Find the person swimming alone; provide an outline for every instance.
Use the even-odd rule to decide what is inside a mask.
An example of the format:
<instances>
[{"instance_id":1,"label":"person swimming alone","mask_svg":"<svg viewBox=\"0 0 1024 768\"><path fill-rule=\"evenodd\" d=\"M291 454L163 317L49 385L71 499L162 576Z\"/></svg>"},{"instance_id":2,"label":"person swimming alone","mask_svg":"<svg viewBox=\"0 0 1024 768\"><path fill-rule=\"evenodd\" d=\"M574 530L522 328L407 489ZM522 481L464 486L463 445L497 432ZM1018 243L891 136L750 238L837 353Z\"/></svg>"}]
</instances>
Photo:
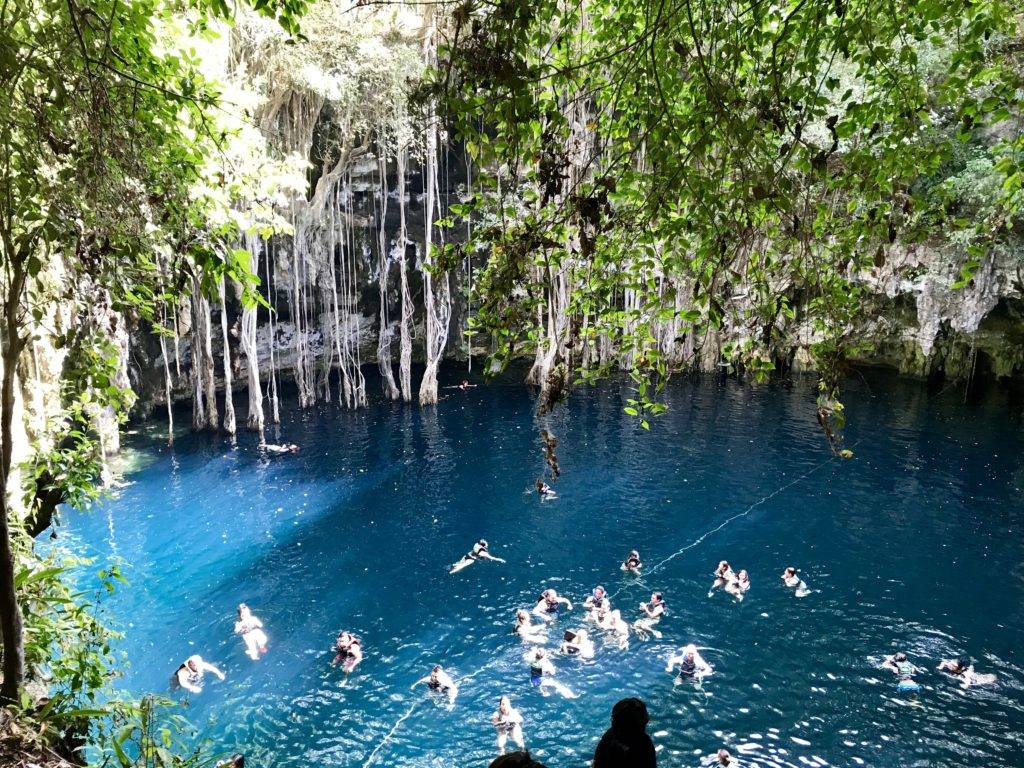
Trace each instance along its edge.
<instances>
[{"instance_id":1,"label":"person swimming alone","mask_svg":"<svg viewBox=\"0 0 1024 768\"><path fill-rule=\"evenodd\" d=\"M591 610L606 610L610 609L610 601L603 586L599 585L592 590L591 595L587 596L583 603L584 607Z\"/></svg>"},{"instance_id":2,"label":"person swimming alone","mask_svg":"<svg viewBox=\"0 0 1024 768\"><path fill-rule=\"evenodd\" d=\"M334 646L335 655L331 664L341 664L344 672L351 673L364 658L360 639L347 631L340 631L337 637Z\"/></svg>"},{"instance_id":3,"label":"person swimming alone","mask_svg":"<svg viewBox=\"0 0 1024 768\"><path fill-rule=\"evenodd\" d=\"M713 667L701 657L695 645L689 644L682 648L679 654L670 657L666 666L666 671L671 672L675 666L679 667L677 678L681 680L690 679L700 683L704 678L713 674Z\"/></svg>"},{"instance_id":4,"label":"person swimming alone","mask_svg":"<svg viewBox=\"0 0 1024 768\"><path fill-rule=\"evenodd\" d=\"M266 451L275 454L297 453L299 450L299 445L292 443L279 444L281 445L264 443L261 448Z\"/></svg>"},{"instance_id":5,"label":"person swimming alone","mask_svg":"<svg viewBox=\"0 0 1024 768\"><path fill-rule=\"evenodd\" d=\"M593 641L590 640L585 629L580 628L575 630L566 630L563 636L563 641L560 649L563 654L570 656L578 656L579 658L588 659L593 658L595 651Z\"/></svg>"},{"instance_id":6,"label":"person swimming alone","mask_svg":"<svg viewBox=\"0 0 1024 768\"><path fill-rule=\"evenodd\" d=\"M553 678L556 673L556 669L548 657L547 652L543 647L533 647L524 656L524 661L529 665L531 685L541 688L542 695L548 695L546 688L551 688L564 697L570 699L578 697L570 689Z\"/></svg>"},{"instance_id":7,"label":"person swimming alone","mask_svg":"<svg viewBox=\"0 0 1024 768\"><path fill-rule=\"evenodd\" d=\"M543 643L546 639L547 625L537 625L532 623L529 612L523 609L519 609L516 613L516 622L514 630L524 641L535 643Z\"/></svg>"},{"instance_id":8,"label":"person swimming alone","mask_svg":"<svg viewBox=\"0 0 1024 768\"><path fill-rule=\"evenodd\" d=\"M557 498L557 495L554 489L544 481L538 479L535 484L536 492L543 498Z\"/></svg>"},{"instance_id":9,"label":"person swimming alone","mask_svg":"<svg viewBox=\"0 0 1024 768\"><path fill-rule=\"evenodd\" d=\"M961 659L954 659L950 660L942 660L937 667L938 670L945 672L961 681L962 687L966 689L972 686L983 685L990 685L995 684L997 678L995 674L987 674L977 673L974 669L973 665L965 664Z\"/></svg>"},{"instance_id":10,"label":"person swimming alone","mask_svg":"<svg viewBox=\"0 0 1024 768\"><path fill-rule=\"evenodd\" d=\"M244 603L240 603L237 608L238 618L234 626L234 633L241 635L245 643L248 656L253 660L258 660L261 654L266 653L268 639L264 631L262 622L252 614L250 608Z\"/></svg>"},{"instance_id":11,"label":"person swimming alone","mask_svg":"<svg viewBox=\"0 0 1024 768\"><path fill-rule=\"evenodd\" d=\"M449 568L449 573L454 574L471 565L478 560L489 560L495 562L505 564L505 560L490 553L488 549L488 542L484 539L480 539L467 554Z\"/></svg>"},{"instance_id":12,"label":"person swimming alone","mask_svg":"<svg viewBox=\"0 0 1024 768\"><path fill-rule=\"evenodd\" d=\"M659 623L666 610L666 605L661 592L653 592L649 602L640 602L639 607L640 611L644 614L643 617L635 621L633 625L638 634L642 636L646 633L652 634L656 638L661 639L661 633L653 627Z\"/></svg>"},{"instance_id":13,"label":"person swimming alone","mask_svg":"<svg viewBox=\"0 0 1024 768\"><path fill-rule=\"evenodd\" d=\"M447 696L450 705L454 705L458 692L458 687L449 675L444 671L440 665L435 665L430 674L412 684L412 688L424 683L430 691L436 693Z\"/></svg>"},{"instance_id":14,"label":"person swimming alone","mask_svg":"<svg viewBox=\"0 0 1024 768\"><path fill-rule=\"evenodd\" d=\"M495 727L497 732L497 744L499 755L504 755L507 741L510 737L521 751L525 747L522 729L523 718L520 712L511 705L510 698L506 695L500 697L498 709L492 716L492 723Z\"/></svg>"},{"instance_id":15,"label":"person swimming alone","mask_svg":"<svg viewBox=\"0 0 1024 768\"><path fill-rule=\"evenodd\" d=\"M214 665L205 661L199 654L191 656L177 668L172 679L173 683L195 694L201 693L205 684L204 677L205 672L211 672L221 680L225 679L225 674Z\"/></svg>"},{"instance_id":16,"label":"person swimming alone","mask_svg":"<svg viewBox=\"0 0 1024 768\"><path fill-rule=\"evenodd\" d=\"M550 588L544 590L540 596L533 610L534 614L543 618L547 621L553 621L558 615L563 605L570 612L573 608L571 601L566 598L559 596L555 590Z\"/></svg>"},{"instance_id":17,"label":"person swimming alone","mask_svg":"<svg viewBox=\"0 0 1024 768\"><path fill-rule=\"evenodd\" d=\"M620 567L623 572L627 572L636 575L640 575L642 565L638 550L631 550Z\"/></svg>"}]
</instances>

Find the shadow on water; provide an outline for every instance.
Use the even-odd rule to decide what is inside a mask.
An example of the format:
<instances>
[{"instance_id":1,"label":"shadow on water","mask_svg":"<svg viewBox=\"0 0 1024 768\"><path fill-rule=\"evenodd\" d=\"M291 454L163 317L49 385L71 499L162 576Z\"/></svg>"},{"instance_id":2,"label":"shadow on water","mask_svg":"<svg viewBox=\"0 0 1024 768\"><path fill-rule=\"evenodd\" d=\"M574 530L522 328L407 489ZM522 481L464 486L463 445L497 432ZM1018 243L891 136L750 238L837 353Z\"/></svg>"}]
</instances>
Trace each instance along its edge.
<instances>
[{"instance_id":1,"label":"shadow on water","mask_svg":"<svg viewBox=\"0 0 1024 768\"><path fill-rule=\"evenodd\" d=\"M855 461L829 460L813 415L814 383L798 379L753 388L714 378L678 379L668 388L669 411L646 432L620 410L629 392L617 381L578 391L547 422L560 439L559 499L541 502L530 488L543 468L530 392L512 378L450 395L434 410L377 401L357 413L324 404L303 412L284 402L278 440L300 444L299 454L267 457L247 432L235 440L183 432L169 448L159 423L136 425L127 445L136 458L120 496L91 513L68 512L58 542L72 550L123 560L130 583L105 605L125 634L126 686L132 692L165 691L169 673L194 651L221 665L229 677L190 700L188 714L204 737L263 766L484 765L495 752L490 715L505 692L525 714L528 747L551 766L585 766L616 699L633 694L647 699L663 765L694 765L724 744L751 766L1015 765L1024 726L1024 691L1018 641L1024 628L1024 469L1020 407L1016 393L996 389L979 398L867 372L847 384L848 444L857 446ZM532 686L511 619L549 584L579 603L593 585L603 583L628 619L653 589L664 591L669 607L660 639L633 639L625 650L599 637L594 661L555 657L559 679L581 697L544 696ZM698 643L717 670L701 690L675 685L663 668L668 654L688 640ZM235 604L247 601L267 625L271 652L253 664L231 631ZM966 655L1000 678L995 688L964 691L932 669L940 657ZM899 647L926 668L916 700L898 697L890 676L872 662ZM408 687L439 662L463 685L451 712ZM341 627L361 635L368 658L348 680L330 665L330 644ZM742 602L709 590L712 569L723 558L751 572L754 587ZM445 571L481 535L508 564L479 563L453 577ZM799 599L780 585L778 573L789 564L798 566L812 593ZM635 546L650 567L639 582L621 575L617 563ZM578 607L551 630L549 644L584 618ZM465 374L449 368L442 384L457 383Z\"/></svg>"}]
</instances>

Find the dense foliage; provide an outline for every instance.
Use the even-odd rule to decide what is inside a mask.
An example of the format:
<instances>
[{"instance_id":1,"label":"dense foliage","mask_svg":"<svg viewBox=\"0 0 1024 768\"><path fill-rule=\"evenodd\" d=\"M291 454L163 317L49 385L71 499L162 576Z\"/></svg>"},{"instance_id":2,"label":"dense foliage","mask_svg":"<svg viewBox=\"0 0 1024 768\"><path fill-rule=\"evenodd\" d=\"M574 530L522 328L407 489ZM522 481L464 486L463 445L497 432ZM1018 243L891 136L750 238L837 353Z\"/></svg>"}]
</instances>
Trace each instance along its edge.
<instances>
[{"instance_id":1,"label":"dense foliage","mask_svg":"<svg viewBox=\"0 0 1024 768\"><path fill-rule=\"evenodd\" d=\"M485 253L488 265L480 280L476 329L497 338L502 362L523 348L548 354L542 385L547 400L562 393L572 370L593 378L614 363L632 371L639 393L628 409L644 422L661 408L653 394L672 370L692 364L709 333L731 329L722 363L757 376L808 355L821 376L818 418L837 452L843 417L838 391L842 362L859 343L865 300L861 276L885 261L889 248L959 229L965 280L993 246L1006 237L1021 206L1021 21L1017 5L999 0L837 0L833 2L730 0L470 2L458 4L434 84L459 135L489 175L461 214L483 219L467 249ZM956 213L956 182L937 184L967 143L982 141L993 194L967 218ZM663 337L666 326L677 343L690 339L684 359L669 359ZM613 359L594 353L609 338L620 351ZM1003 138L984 139L992 125L1003 127Z\"/></svg>"}]
</instances>

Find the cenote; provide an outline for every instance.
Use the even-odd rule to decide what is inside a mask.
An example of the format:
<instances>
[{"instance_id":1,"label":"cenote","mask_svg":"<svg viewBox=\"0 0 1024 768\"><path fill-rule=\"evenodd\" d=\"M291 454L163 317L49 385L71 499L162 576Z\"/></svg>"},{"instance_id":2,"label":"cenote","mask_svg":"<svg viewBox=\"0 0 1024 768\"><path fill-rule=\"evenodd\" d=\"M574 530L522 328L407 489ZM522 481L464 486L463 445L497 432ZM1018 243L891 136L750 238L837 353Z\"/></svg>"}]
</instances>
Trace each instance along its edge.
<instances>
[{"instance_id":1,"label":"cenote","mask_svg":"<svg viewBox=\"0 0 1024 768\"><path fill-rule=\"evenodd\" d=\"M103 565L120 563L130 584L104 601L104 614L124 633L122 686L133 694L168 693L168 677L187 655L199 652L226 672L225 682L209 679L201 696L187 695L186 716L217 752L242 751L259 766L485 766L496 752L490 717L503 693L524 713L527 748L552 768L587 765L615 700L636 695L646 700L662 766L697 766L724 745L747 766L1020 766L1024 724L1024 679L1019 648L1024 625L1024 472L1019 404L1002 390L965 404L961 388L940 389L875 374L846 383L848 461L831 458L814 418L815 382L798 379L754 387L715 377L676 378L667 389L668 410L645 431L621 409L629 388L615 381L576 390L543 424L560 438L558 498L541 502L531 488L543 469L533 395L515 378L448 393L435 409L376 402L355 412L328 405L285 409L277 440L302 446L298 454L267 457L251 433L228 439L182 432L169 448L161 424L142 425L127 440L126 488L91 512L65 512L58 543ZM664 591L669 608L660 640L635 637L621 650L596 631L597 653L592 662L556 656L557 677L580 697L545 696L530 685L523 645L511 631L516 608L531 606L542 589L551 585L577 604L551 631L548 646L583 619L582 599L598 583L628 619L652 590ZM675 684L664 668L668 655L692 640L717 671L700 688ZM270 640L267 656L253 663L232 631L235 605L246 601L265 624ZM440 662L461 685L457 703L450 711L410 685ZM920 694L905 697L876 662L901 649L922 669ZM743 602L708 590L715 565L722 558L750 572L753 585ZM333 637L342 628L361 635L367 658L348 679L331 662ZM999 677L995 686L963 689L934 666L956 655ZM507 564L479 563L453 576L445 570L481 536ZM799 599L778 578L787 565L798 566L812 593ZM648 571L638 580L621 574L618 563L635 546ZM442 386L463 377L453 368L442 372Z\"/></svg>"}]
</instances>

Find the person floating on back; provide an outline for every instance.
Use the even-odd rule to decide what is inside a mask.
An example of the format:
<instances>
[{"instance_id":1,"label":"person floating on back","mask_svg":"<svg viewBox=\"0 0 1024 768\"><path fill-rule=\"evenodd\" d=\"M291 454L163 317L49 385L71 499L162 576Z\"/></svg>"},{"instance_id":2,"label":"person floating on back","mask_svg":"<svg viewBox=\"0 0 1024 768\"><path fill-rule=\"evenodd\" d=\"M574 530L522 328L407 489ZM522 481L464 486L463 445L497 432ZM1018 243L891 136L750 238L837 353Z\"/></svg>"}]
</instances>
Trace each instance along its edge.
<instances>
[{"instance_id":1,"label":"person floating on back","mask_svg":"<svg viewBox=\"0 0 1024 768\"><path fill-rule=\"evenodd\" d=\"M704 678L713 674L713 667L703 659L693 644L688 644L682 648L679 654L669 658L665 670L670 673L677 664L679 669L677 677L678 680L692 680L700 684Z\"/></svg>"},{"instance_id":2,"label":"person floating on back","mask_svg":"<svg viewBox=\"0 0 1024 768\"><path fill-rule=\"evenodd\" d=\"M172 683L196 694L201 693L205 683L204 676L207 671L212 673L222 680L226 679L224 673L215 666L205 661L199 654L191 656L177 668L172 679Z\"/></svg>"},{"instance_id":3,"label":"person floating on back","mask_svg":"<svg viewBox=\"0 0 1024 768\"><path fill-rule=\"evenodd\" d=\"M247 655L253 660L258 660L261 654L266 653L268 639L263 629L263 624L251 611L245 603L240 603L237 609L239 617L234 626L234 633L241 635L246 647Z\"/></svg>"},{"instance_id":4,"label":"person floating on back","mask_svg":"<svg viewBox=\"0 0 1024 768\"><path fill-rule=\"evenodd\" d=\"M614 705L611 715L611 726L602 737L594 753L593 768L655 768L657 760L655 747L646 730L649 720L647 709L642 700L635 698L628 698L620 701Z\"/></svg>"},{"instance_id":5,"label":"person floating on back","mask_svg":"<svg viewBox=\"0 0 1024 768\"><path fill-rule=\"evenodd\" d=\"M449 675L444 671L440 665L435 665L430 674L412 684L412 689L421 684L426 684L427 688L432 692L447 696L450 705L454 705L458 692L458 687Z\"/></svg>"},{"instance_id":6,"label":"person floating on back","mask_svg":"<svg viewBox=\"0 0 1024 768\"><path fill-rule=\"evenodd\" d=\"M566 598L559 596L555 590L550 588L543 591L539 598L533 610L534 614L543 618L547 621L553 621L558 615L563 605L570 612L573 608L571 601Z\"/></svg>"},{"instance_id":7,"label":"person floating on back","mask_svg":"<svg viewBox=\"0 0 1024 768\"><path fill-rule=\"evenodd\" d=\"M523 718L520 712L512 707L509 696L500 696L498 710L492 715L492 722L497 732L497 744L499 755L504 754L507 741L510 737L520 750L524 749L524 738L522 728Z\"/></svg>"},{"instance_id":8,"label":"person floating on back","mask_svg":"<svg viewBox=\"0 0 1024 768\"><path fill-rule=\"evenodd\" d=\"M489 553L488 548L488 542L484 539L480 539L467 554L449 568L449 573L453 574L458 572L479 560L488 560L499 563L505 563L506 561Z\"/></svg>"},{"instance_id":9,"label":"person floating on back","mask_svg":"<svg viewBox=\"0 0 1024 768\"><path fill-rule=\"evenodd\" d=\"M631 550L620 567L622 571L636 575L640 575L642 564L637 550Z\"/></svg>"},{"instance_id":10,"label":"person floating on back","mask_svg":"<svg viewBox=\"0 0 1024 768\"><path fill-rule=\"evenodd\" d=\"M962 661L958 659L951 660L942 660L936 668L960 680L963 688L967 688L978 685L988 685L995 684L996 680L996 675L992 674L982 674L975 671L973 665L967 665Z\"/></svg>"}]
</instances>

